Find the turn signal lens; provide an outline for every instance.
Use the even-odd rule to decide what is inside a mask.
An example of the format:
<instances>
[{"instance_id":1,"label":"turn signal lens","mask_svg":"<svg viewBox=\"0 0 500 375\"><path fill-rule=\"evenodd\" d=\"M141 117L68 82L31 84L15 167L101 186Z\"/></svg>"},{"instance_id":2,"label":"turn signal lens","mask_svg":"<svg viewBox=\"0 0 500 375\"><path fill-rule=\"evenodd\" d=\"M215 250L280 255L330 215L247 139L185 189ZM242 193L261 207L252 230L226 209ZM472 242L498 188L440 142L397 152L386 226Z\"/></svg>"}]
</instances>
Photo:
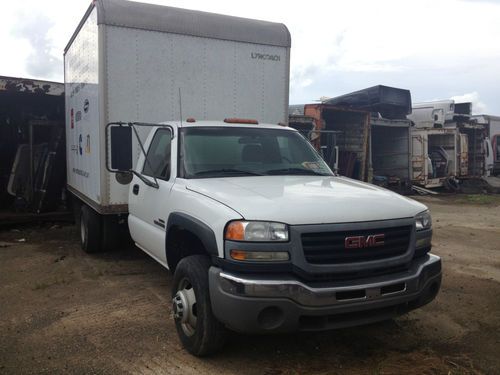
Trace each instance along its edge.
<instances>
[{"instance_id":1,"label":"turn signal lens","mask_svg":"<svg viewBox=\"0 0 500 375\"><path fill-rule=\"evenodd\" d=\"M242 241L244 240L245 228L244 222L238 221L233 221L227 226L225 235L225 239L231 240Z\"/></svg>"},{"instance_id":2,"label":"turn signal lens","mask_svg":"<svg viewBox=\"0 0 500 375\"><path fill-rule=\"evenodd\" d=\"M234 249L230 251L230 255L232 259L240 261L256 261L260 262L273 261L289 261L289 252L279 252L257 251L250 251L236 250Z\"/></svg>"},{"instance_id":3,"label":"turn signal lens","mask_svg":"<svg viewBox=\"0 0 500 375\"><path fill-rule=\"evenodd\" d=\"M231 250L230 253L232 259L242 261L246 260L246 252L239 250Z\"/></svg>"}]
</instances>

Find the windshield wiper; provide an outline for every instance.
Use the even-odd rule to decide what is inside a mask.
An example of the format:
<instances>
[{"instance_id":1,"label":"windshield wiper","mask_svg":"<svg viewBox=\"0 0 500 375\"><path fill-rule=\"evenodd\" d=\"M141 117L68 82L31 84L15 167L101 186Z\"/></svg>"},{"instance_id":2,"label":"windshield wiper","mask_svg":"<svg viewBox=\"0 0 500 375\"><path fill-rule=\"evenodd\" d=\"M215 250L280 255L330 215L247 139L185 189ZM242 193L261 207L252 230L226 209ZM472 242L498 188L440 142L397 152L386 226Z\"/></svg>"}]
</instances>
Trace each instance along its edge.
<instances>
[{"instance_id":1,"label":"windshield wiper","mask_svg":"<svg viewBox=\"0 0 500 375\"><path fill-rule=\"evenodd\" d=\"M262 176L263 174L258 173L244 170L225 168L221 169L206 170L193 173L193 176L215 175L238 175L257 176Z\"/></svg>"},{"instance_id":2,"label":"windshield wiper","mask_svg":"<svg viewBox=\"0 0 500 375\"><path fill-rule=\"evenodd\" d=\"M266 174L271 175L313 175L326 176L330 176L330 174L327 174L314 171L310 169L296 168L284 168L282 169L274 169L266 171Z\"/></svg>"}]
</instances>

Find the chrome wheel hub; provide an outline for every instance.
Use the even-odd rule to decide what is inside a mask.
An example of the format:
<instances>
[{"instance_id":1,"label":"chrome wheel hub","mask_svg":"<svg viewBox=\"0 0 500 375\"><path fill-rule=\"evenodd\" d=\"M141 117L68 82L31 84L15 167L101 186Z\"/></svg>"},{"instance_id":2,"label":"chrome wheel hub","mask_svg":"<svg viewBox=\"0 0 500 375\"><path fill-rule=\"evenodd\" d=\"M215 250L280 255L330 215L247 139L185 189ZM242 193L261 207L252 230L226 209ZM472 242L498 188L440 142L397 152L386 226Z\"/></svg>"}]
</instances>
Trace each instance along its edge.
<instances>
[{"instance_id":1,"label":"chrome wheel hub","mask_svg":"<svg viewBox=\"0 0 500 375\"><path fill-rule=\"evenodd\" d=\"M187 279L183 279L179 285L179 289L172 300L173 304L174 319L180 323L182 329L187 336L192 336L195 332L197 320L196 297L191 283Z\"/></svg>"}]
</instances>

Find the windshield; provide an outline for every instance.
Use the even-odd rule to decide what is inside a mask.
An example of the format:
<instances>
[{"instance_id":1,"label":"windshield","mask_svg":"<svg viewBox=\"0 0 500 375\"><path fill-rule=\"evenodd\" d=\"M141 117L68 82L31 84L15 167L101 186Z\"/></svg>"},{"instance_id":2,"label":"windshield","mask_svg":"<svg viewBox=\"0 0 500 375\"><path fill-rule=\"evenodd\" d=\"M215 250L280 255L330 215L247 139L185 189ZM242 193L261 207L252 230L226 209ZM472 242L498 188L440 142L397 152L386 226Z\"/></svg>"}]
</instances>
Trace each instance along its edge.
<instances>
[{"instance_id":1,"label":"windshield","mask_svg":"<svg viewBox=\"0 0 500 375\"><path fill-rule=\"evenodd\" d=\"M307 141L297 132L288 130L227 127L194 127L181 129L181 155L180 166L183 177L190 178L231 177L242 176L271 175L332 175L331 171L326 164Z\"/></svg>"}]
</instances>

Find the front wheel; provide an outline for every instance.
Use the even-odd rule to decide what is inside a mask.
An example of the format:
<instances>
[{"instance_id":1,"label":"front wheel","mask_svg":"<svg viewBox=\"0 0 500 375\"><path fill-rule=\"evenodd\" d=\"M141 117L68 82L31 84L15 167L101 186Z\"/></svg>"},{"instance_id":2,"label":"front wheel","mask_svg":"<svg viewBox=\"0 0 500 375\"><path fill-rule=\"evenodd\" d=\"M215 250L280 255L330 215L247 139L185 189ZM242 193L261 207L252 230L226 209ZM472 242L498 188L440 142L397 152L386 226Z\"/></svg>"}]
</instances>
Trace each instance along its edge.
<instances>
[{"instance_id":1,"label":"front wheel","mask_svg":"<svg viewBox=\"0 0 500 375\"><path fill-rule=\"evenodd\" d=\"M222 347L224 343L226 334L226 329L215 317L212 312L208 284L208 272L210 265L210 261L208 257L201 255L193 255L182 259L177 266L174 275L172 294L173 309L176 328L180 339L184 347L192 354L196 356L204 356L212 354Z\"/></svg>"}]
</instances>

